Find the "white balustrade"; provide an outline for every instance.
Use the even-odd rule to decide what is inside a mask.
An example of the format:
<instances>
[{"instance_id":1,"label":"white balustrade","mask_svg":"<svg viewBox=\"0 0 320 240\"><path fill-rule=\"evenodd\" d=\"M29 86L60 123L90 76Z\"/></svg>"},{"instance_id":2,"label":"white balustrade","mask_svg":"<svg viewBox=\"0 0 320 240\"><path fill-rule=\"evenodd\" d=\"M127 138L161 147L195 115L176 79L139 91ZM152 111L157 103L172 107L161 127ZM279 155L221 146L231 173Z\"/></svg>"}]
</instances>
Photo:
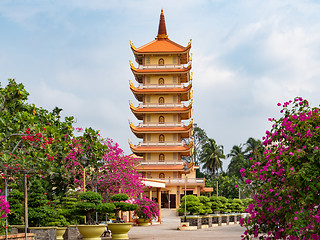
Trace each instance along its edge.
<instances>
[{"instance_id":1,"label":"white balustrade","mask_svg":"<svg viewBox=\"0 0 320 240\"><path fill-rule=\"evenodd\" d=\"M184 123L178 123L170 122L166 122L164 123L139 123L138 127L185 127Z\"/></svg>"},{"instance_id":2,"label":"white balustrade","mask_svg":"<svg viewBox=\"0 0 320 240\"><path fill-rule=\"evenodd\" d=\"M139 104L138 108L154 108L152 107L161 108L169 108L176 107L180 108L187 107L184 104L180 103L179 104L173 103L157 104L159 103L153 103L149 104Z\"/></svg>"},{"instance_id":3,"label":"white balustrade","mask_svg":"<svg viewBox=\"0 0 320 240\"><path fill-rule=\"evenodd\" d=\"M174 141L175 142L166 141L164 142L141 142L137 145L140 146L183 146L186 145L182 142L180 142Z\"/></svg>"}]
</instances>

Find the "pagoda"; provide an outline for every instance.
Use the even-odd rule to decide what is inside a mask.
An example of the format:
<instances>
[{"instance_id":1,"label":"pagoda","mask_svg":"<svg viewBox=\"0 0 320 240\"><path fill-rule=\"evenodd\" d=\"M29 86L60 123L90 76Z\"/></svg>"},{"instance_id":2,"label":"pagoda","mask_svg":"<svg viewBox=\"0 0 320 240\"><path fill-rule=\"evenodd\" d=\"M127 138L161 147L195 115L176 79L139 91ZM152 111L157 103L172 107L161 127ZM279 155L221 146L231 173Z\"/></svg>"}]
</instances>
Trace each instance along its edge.
<instances>
[{"instance_id":1,"label":"pagoda","mask_svg":"<svg viewBox=\"0 0 320 240\"><path fill-rule=\"evenodd\" d=\"M188 194L200 195L200 192L204 190L204 179L196 179L195 174L196 167L192 162L188 163L183 160L183 157L192 155L193 151L193 142L190 140L188 145L182 140L186 138L189 139L193 133L193 122L191 118L193 113L192 102L192 76L191 69L192 61L190 52L191 46L191 39L186 47L179 45L168 38L163 10L161 10L158 34L154 40L138 48L137 49L131 41L130 44L137 64L136 68L130 61L130 67L138 86L136 86L130 80L130 88L139 104L137 107L130 100L130 108L137 119L141 121L136 127L129 119L130 127L135 136L143 141L136 145L129 140L130 148L140 161L137 169L145 179L162 180L165 182L165 188L161 188L161 195L157 194L151 190L149 191L150 198L158 200L163 208L176 208L180 205L180 200L186 190ZM184 188L187 182L187 189ZM183 168L187 165L187 170Z\"/></svg>"}]
</instances>

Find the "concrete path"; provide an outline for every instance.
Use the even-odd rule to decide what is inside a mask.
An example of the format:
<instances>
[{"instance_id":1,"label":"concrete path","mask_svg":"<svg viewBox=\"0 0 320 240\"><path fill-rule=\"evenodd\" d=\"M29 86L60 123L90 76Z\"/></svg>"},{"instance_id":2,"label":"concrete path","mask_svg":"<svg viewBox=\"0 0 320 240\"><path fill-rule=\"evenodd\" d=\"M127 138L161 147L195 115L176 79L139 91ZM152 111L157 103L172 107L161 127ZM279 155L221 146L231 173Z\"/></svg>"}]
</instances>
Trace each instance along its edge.
<instances>
[{"instance_id":1,"label":"concrete path","mask_svg":"<svg viewBox=\"0 0 320 240\"><path fill-rule=\"evenodd\" d=\"M230 240L240 240L242 235L245 230L238 224L232 224L219 227L214 227L206 229L202 229L194 231L181 231L177 230L177 227L180 226L180 218L175 215L175 210L162 209L162 224L158 224L150 226L133 226L129 232L129 239L132 240L191 240L196 239Z\"/></svg>"}]
</instances>

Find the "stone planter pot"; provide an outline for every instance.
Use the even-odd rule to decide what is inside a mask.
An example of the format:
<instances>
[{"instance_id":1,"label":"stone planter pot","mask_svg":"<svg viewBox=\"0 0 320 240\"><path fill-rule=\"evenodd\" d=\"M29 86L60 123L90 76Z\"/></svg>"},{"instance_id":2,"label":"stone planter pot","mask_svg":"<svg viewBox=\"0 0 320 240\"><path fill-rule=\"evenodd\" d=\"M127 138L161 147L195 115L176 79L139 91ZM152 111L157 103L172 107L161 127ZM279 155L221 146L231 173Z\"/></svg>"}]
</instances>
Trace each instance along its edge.
<instances>
[{"instance_id":1,"label":"stone planter pot","mask_svg":"<svg viewBox=\"0 0 320 240\"><path fill-rule=\"evenodd\" d=\"M139 218L138 220L137 218L138 225L141 226L148 226L150 221L151 220L147 219Z\"/></svg>"},{"instance_id":2,"label":"stone planter pot","mask_svg":"<svg viewBox=\"0 0 320 240\"><path fill-rule=\"evenodd\" d=\"M107 225L77 225L77 227L79 231L83 237L83 240L101 240L100 236L102 235L105 230L105 229Z\"/></svg>"},{"instance_id":3,"label":"stone planter pot","mask_svg":"<svg viewBox=\"0 0 320 240\"><path fill-rule=\"evenodd\" d=\"M112 239L129 239L128 235L128 231L131 229L132 225L132 223L110 223L108 224L108 228L112 233Z\"/></svg>"},{"instance_id":4,"label":"stone planter pot","mask_svg":"<svg viewBox=\"0 0 320 240\"><path fill-rule=\"evenodd\" d=\"M56 227L30 227L28 228L31 233L34 233L35 237L35 239L39 239L54 240L56 239Z\"/></svg>"},{"instance_id":5,"label":"stone planter pot","mask_svg":"<svg viewBox=\"0 0 320 240\"><path fill-rule=\"evenodd\" d=\"M66 231L67 227L58 227L56 230L56 240L62 240L64 239L63 236Z\"/></svg>"}]
</instances>

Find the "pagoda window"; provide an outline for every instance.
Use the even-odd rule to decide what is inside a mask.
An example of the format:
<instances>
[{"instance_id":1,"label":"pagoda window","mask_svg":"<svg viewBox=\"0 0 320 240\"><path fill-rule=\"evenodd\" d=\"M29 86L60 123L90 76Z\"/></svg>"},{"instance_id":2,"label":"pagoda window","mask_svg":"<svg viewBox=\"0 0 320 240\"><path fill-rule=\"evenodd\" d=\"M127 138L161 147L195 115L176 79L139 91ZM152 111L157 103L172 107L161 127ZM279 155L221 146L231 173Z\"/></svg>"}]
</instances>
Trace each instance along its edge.
<instances>
[{"instance_id":1,"label":"pagoda window","mask_svg":"<svg viewBox=\"0 0 320 240\"><path fill-rule=\"evenodd\" d=\"M164 143L165 139L164 135L162 134L160 135L159 136L159 141L160 143Z\"/></svg>"},{"instance_id":2,"label":"pagoda window","mask_svg":"<svg viewBox=\"0 0 320 240\"><path fill-rule=\"evenodd\" d=\"M175 151L173 154L173 160L178 160L177 153Z\"/></svg>"},{"instance_id":3,"label":"pagoda window","mask_svg":"<svg viewBox=\"0 0 320 240\"><path fill-rule=\"evenodd\" d=\"M175 56L173 56L173 64L177 64L177 57Z\"/></svg>"},{"instance_id":4,"label":"pagoda window","mask_svg":"<svg viewBox=\"0 0 320 240\"><path fill-rule=\"evenodd\" d=\"M147 178L152 178L151 173L152 172L147 172Z\"/></svg>"},{"instance_id":5,"label":"pagoda window","mask_svg":"<svg viewBox=\"0 0 320 240\"><path fill-rule=\"evenodd\" d=\"M146 102L149 103L150 103L150 95L147 95L146 98Z\"/></svg>"},{"instance_id":6,"label":"pagoda window","mask_svg":"<svg viewBox=\"0 0 320 240\"><path fill-rule=\"evenodd\" d=\"M173 135L173 140L176 141L177 141L177 134L175 132Z\"/></svg>"},{"instance_id":7,"label":"pagoda window","mask_svg":"<svg viewBox=\"0 0 320 240\"><path fill-rule=\"evenodd\" d=\"M173 76L173 83L176 84L177 82L177 77L175 76Z\"/></svg>"},{"instance_id":8,"label":"pagoda window","mask_svg":"<svg viewBox=\"0 0 320 240\"><path fill-rule=\"evenodd\" d=\"M177 95L173 95L173 103L177 103Z\"/></svg>"},{"instance_id":9,"label":"pagoda window","mask_svg":"<svg viewBox=\"0 0 320 240\"><path fill-rule=\"evenodd\" d=\"M146 115L146 122L150 122L151 120L151 116L150 115Z\"/></svg>"},{"instance_id":10,"label":"pagoda window","mask_svg":"<svg viewBox=\"0 0 320 240\"><path fill-rule=\"evenodd\" d=\"M165 120L164 116L159 116L159 123L162 124L166 121Z\"/></svg>"},{"instance_id":11,"label":"pagoda window","mask_svg":"<svg viewBox=\"0 0 320 240\"><path fill-rule=\"evenodd\" d=\"M159 78L159 82L158 80L159 84L160 85L164 85L164 79L163 78Z\"/></svg>"},{"instance_id":12,"label":"pagoda window","mask_svg":"<svg viewBox=\"0 0 320 240\"><path fill-rule=\"evenodd\" d=\"M173 115L173 122L177 122L177 115Z\"/></svg>"},{"instance_id":13,"label":"pagoda window","mask_svg":"<svg viewBox=\"0 0 320 240\"><path fill-rule=\"evenodd\" d=\"M165 174L164 173L160 173L159 176L160 179L164 179L165 178Z\"/></svg>"},{"instance_id":14,"label":"pagoda window","mask_svg":"<svg viewBox=\"0 0 320 240\"><path fill-rule=\"evenodd\" d=\"M150 57L146 57L146 65L150 65Z\"/></svg>"},{"instance_id":15,"label":"pagoda window","mask_svg":"<svg viewBox=\"0 0 320 240\"><path fill-rule=\"evenodd\" d=\"M159 162L164 162L165 160L165 155L163 154L159 154Z\"/></svg>"},{"instance_id":16,"label":"pagoda window","mask_svg":"<svg viewBox=\"0 0 320 240\"><path fill-rule=\"evenodd\" d=\"M150 76L147 76L146 79L146 84L150 84Z\"/></svg>"},{"instance_id":17,"label":"pagoda window","mask_svg":"<svg viewBox=\"0 0 320 240\"><path fill-rule=\"evenodd\" d=\"M158 62L159 65L164 65L164 59L162 58L160 58Z\"/></svg>"},{"instance_id":18,"label":"pagoda window","mask_svg":"<svg viewBox=\"0 0 320 240\"><path fill-rule=\"evenodd\" d=\"M173 172L173 178L177 178L177 172Z\"/></svg>"},{"instance_id":19,"label":"pagoda window","mask_svg":"<svg viewBox=\"0 0 320 240\"><path fill-rule=\"evenodd\" d=\"M161 97L159 99L159 104L162 105L164 104L164 99L165 98Z\"/></svg>"}]
</instances>

